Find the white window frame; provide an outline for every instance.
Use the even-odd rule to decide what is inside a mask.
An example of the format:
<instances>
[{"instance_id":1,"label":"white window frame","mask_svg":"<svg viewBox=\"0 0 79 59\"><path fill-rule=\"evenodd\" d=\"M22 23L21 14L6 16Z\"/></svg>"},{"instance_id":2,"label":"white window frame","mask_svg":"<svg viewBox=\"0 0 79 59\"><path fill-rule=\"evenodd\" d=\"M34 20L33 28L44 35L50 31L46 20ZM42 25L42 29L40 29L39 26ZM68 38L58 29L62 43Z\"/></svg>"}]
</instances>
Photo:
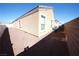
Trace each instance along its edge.
<instances>
[{"instance_id":1,"label":"white window frame","mask_svg":"<svg viewBox=\"0 0 79 59\"><path fill-rule=\"evenodd\" d=\"M45 25L46 21L46 16L45 15L41 15L41 20L43 20L45 21L41 21L40 26L41 26L40 30L42 31L46 31L45 30L46 23ZM42 26L44 26L44 28L42 30Z\"/></svg>"}]
</instances>

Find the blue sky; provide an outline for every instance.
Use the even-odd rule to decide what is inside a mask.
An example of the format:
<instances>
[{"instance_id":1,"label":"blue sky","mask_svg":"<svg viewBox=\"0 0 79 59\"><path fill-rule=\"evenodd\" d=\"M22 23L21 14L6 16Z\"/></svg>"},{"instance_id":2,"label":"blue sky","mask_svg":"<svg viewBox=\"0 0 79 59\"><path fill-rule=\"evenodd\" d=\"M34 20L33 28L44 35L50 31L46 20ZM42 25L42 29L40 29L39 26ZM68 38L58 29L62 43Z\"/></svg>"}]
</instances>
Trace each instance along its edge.
<instances>
[{"instance_id":1,"label":"blue sky","mask_svg":"<svg viewBox=\"0 0 79 59\"><path fill-rule=\"evenodd\" d=\"M32 9L38 5L43 5L50 6L54 8L55 19L56 19L62 23L65 23L75 18L79 17L79 4L77 3L38 3L40 4L36 3L0 3L0 22L5 23L9 23L16 19L20 16Z\"/></svg>"}]
</instances>

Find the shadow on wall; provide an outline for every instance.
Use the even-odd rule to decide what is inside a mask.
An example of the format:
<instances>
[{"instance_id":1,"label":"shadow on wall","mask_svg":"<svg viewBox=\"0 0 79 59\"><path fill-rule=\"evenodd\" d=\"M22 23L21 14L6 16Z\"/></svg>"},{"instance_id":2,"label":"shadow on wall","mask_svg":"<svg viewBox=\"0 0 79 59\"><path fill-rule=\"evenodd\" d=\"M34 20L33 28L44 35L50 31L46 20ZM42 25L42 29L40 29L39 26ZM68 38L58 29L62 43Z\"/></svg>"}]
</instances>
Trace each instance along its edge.
<instances>
[{"instance_id":1,"label":"shadow on wall","mask_svg":"<svg viewBox=\"0 0 79 59\"><path fill-rule=\"evenodd\" d=\"M5 56L10 56L14 55L11 42L10 39L8 28L5 28L5 29L0 39L0 55Z\"/></svg>"},{"instance_id":2,"label":"shadow on wall","mask_svg":"<svg viewBox=\"0 0 79 59\"><path fill-rule=\"evenodd\" d=\"M68 49L67 49L67 46L65 41L62 41L62 39L64 37L62 33L53 33L53 32L33 46L31 48L26 48L27 49L19 54L18 54L18 56L67 56L67 55L70 55L68 54ZM26 51L27 50L27 51Z\"/></svg>"}]
</instances>

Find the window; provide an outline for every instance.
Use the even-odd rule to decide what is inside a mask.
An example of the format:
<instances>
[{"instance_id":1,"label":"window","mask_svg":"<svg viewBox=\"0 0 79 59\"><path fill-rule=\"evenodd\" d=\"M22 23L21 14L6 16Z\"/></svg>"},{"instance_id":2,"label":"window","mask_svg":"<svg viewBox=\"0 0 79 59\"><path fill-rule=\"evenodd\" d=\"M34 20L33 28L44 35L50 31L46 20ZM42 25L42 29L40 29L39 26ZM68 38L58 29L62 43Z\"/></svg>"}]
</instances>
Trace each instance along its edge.
<instances>
[{"instance_id":1,"label":"window","mask_svg":"<svg viewBox=\"0 0 79 59\"><path fill-rule=\"evenodd\" d=\"M41 30L45 30L45 21L46 17L42 15L41 16Z\"/></svg>"}]
</instances>

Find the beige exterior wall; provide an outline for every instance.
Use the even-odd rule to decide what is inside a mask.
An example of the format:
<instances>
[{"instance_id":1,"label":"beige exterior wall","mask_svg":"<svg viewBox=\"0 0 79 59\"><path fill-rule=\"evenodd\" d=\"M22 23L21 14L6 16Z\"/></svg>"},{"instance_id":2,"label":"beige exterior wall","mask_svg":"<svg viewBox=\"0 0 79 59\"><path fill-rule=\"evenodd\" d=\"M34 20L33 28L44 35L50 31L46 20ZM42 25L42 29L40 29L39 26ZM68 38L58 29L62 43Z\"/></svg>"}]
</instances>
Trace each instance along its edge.
<instances>
[{"instance_id":1,"label":"beige exterior wall","mask_svg":"<svg viewBox=\"0 0 79 59\"><path fill-rule=\"evenodd\" d=\"M46 34L47 33L53 31L52 29L52 27L57 26L58 26L60 25L55 22L50 22L55 20L53 10L52 8L44 7L37 7L37 8L33 10L28 13L29 15L24 16L24 17L19 19L13 23L13 27L14 27L27 32L34 35L39 37ZM45 30L43 31L41 31L41 15L44 15L46 17L45 22Z\"/></svg>"},{"instance_id":2,"label":"beige exterior wall","mask_svg":"<svg viewBox=\"0 0 79 59\"><path fill-rule=\"evenodd\" d=\"M45 35L47 33L52 31L52 30L51 23L52 25L51 21L54 20L53 10L52 9L40 8L39 11L39 36ZM41 31L41 23L40 25L41 21L41 15L45 16L46 17L45 21L46 19L45 24L45 30L43 31Z\"/></svg>"},{"instance_id":3,"label":"beige exterior wall","mask_svg":"<svg viewBox=\"0 0 79 59\"><path fill-rule=\"evenodd\" d=\"M31 34L38 36L38 12L36 12L32 14L21 19L20 20L21 29Z\"/></svg>"},{"instance_id":4,"label":"beige exterior wall","mask_svg":"<svg viewBox=\"0 0 79 59\"><path fill-rule=\"evenodd\" d=\"M14 28L19 28L19 20L18 20L13 23L12 24Z\"/></svg>"},{"instance_id":5,"label":"beige exterior wall","mask_svg":"<svg viewBox=\"0 0 79 59\"><path fill-rule=\"evenodd\" d=\"M38 18L39 13L37 12L34 13L29 15L24 17L24 18L18 20L13 23L13 27L18 28L21 30L25 31L31 34L38 36L38 24L39 20L38 22L39 16ZM20 22L20 23L19 24L19 22Z\"/></svg>"}]
</instances>

